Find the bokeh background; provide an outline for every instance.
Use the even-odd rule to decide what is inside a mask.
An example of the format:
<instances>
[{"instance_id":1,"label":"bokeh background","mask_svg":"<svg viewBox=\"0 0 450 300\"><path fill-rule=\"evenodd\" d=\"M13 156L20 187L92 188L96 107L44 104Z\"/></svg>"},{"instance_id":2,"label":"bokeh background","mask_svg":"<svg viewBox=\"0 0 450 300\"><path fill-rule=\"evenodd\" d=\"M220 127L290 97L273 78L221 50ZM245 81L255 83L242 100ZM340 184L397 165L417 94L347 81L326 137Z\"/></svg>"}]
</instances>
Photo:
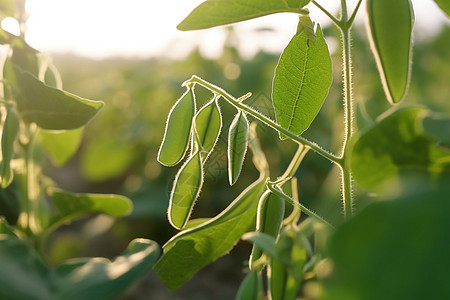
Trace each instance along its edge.
<instances>
[{"instance_id":1,"label":"bokeh background","mask_svg":"<svg viewBox=\"0 0 450 300\"><path fill-rule=\"evenodd\" d=\"M162 167L156 160L158 149L164 133L165 119L171 107L184 91L180 84L194 74L224 88L236 98L250 91L254 95L245 102L268 116L274 117L270 99L272 78L279 55L296 29L295 16L273 16L237 25L190 33L177 32L175 26L193 8L202 1L74 1L28 0L29 16L27 41L35 48L48 54L61 74L65 90L87 98L103 100L107 104L99 115L86 127L80 149L68 163L60 167L48 161L46 171L61 187L76 192L118 193L130 197L135 205L131 216L118 220L102 216L94 216L69 224L53 234L47 248L49 260L53 263L75 256L100 256L113 257L121 252L132 238L139 237L150 238L163 245L176 231L170 227L166 217L169 193L177 168ZM450 83L450 23L432 1L415 1L417 18L411 87L405 102L424 104L434 111L450 113ZM241 242L231 253L198 273L187 285L174 292L167 291L152 272L130 289L121 299L232 299L243 277L242 271L250 250L250 244ZM359 128L364 128L388 107L368 44L361 10L353 33L354 96L358 104L357 123ZM341 54L337 30L316 10L312 9L312 19L321 23L332 53L334 80L328 97L316 120L304 136L335 152L339 152L342 138ZM339 175L329 162L310 152L298 172L301 202L334 222L342 222ZM208 161L204 186L194 213L195 217L214 216L230 203L257 175L247 156L243 172L235 187L228 187L226 164L226 134L219 139L216 151ZM282 173L296 149L295 143L280 141L273 131L261 125L258 132L274 178ZM222 100L225 134L235 112ZM370 194L358 189L356 206L360 209L370 202ZM212 96L207 90L196 88L200 104L205 102ZM7 20L2 26L14 32L14 23ZM329 3L331 12L338 9Z\"/></svg>"}]
</instances>

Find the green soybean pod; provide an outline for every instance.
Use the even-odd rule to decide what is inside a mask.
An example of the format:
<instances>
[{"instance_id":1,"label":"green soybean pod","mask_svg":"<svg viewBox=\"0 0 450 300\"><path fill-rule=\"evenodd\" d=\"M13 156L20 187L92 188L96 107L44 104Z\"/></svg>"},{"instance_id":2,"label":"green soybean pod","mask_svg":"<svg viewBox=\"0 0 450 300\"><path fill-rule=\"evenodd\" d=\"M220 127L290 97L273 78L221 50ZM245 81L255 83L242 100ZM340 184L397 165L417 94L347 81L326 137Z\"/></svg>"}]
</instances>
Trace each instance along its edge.
<instances>
[{"instance_id":1,"label":"green soybean pod","mask_svg":"<svg viewBox=\"0 0 450 300\"><path fill-rule=\"evenodd\" d=\"M195 97L192 90L188 89L178 101L174 105L169 113L166 125L164 137L158 153L158 161L164 165L169 166L177 165L184 157L189 144L193 118L195 114Z\"/></svg>"},{"instance_id":2,"label":"green soybean pod","mask_svg":"<svg viewBox=\"0 0 450 300\"><path fill-rule=\"evenodd\" d=\"M274 194L268 190L262 196L260 201L258 205L256 226L256 230L260 232L265 233L277 239L279 234L285 211L285 203L284 199L279 196ZM258 246L254 245L252 251L250 261L250 266L257 260L262 256L262 250Z\"/></svg>"},{"instance_id":3,"label":"green soybean pod","mask_svg":"<svg viewBox=\"0 0 450 300\"><path fill-rule=\"evenodd\" d=\"M252 271L245 277L238 290L235 300L257 300L261 299L262 293L262 285L261 278L258 272Z\"/></svg>"},{"instance_id":4,"label":"green soybean pod","mask_svg":"<svg viewBox=\"0 0 450 300\"><path fill-rule=\"evenodd\" d=\"M173 187L171 192L168 211L168 219L172 226L178 229L182 229L187 224L195 202L199 195L203 181L203 167L200 153L197 151L192 155L180 169L175 178Z\"/></svg>"},{"instance_id":5,"label":"green soybean pod","mask_svg":"<svg viewBox=\"0 0 450 300\"><path fill-rule=\"evenodd\" d=\"M218 139L221 130L222 124L222 118L221 114L220 109L217 102L218 98L215 97L199 110L195 118L195 126L196 132L201 149L203 153L206 153L206 158L214 147Z\"/></svg>"},{"instance_id":6,"label":"green soybean pod","mask_svg":"<svg viewBox=\"0 0 450 300\"><path fill-rule=\"evenodd\" d=\"M13 179L13 172L11 168L10 163L13 157L14 153L14 144L19 132L20 126L20 120L18 115L14 109L11 108L7 110L7 115L4 122L1 141L2 161L0 165L1 187L5 188L10 185Z\"/></svg>"},{"instance_id":7,"label":"green soybean pod","mask_svg":"<svg viewBox=\"0 0 450 300\"><path fill-rule=\"evenodd\" d=\"M385 93L389 102L392 104L400 102L406 95L410 79L412 55L412 33L414 22L414 13L410 0L367 0L366 9L366 24L372 51L375 57Z\"/></svg>"},{"instance_id":8,"label":"green soybean pod","mask_svg":"<svg viewBox=\"0 0 450 300\"><path fill-rule=\"evenodd\" d=\"M230 185L234 185L238 178L240 174L247 149L248 145L249 131L249 123L247 118L245 114L240 110L239 110L232 122L229 129L227 154L228 156L228 167L229 181Z\"/></svg>"}]
</instances>

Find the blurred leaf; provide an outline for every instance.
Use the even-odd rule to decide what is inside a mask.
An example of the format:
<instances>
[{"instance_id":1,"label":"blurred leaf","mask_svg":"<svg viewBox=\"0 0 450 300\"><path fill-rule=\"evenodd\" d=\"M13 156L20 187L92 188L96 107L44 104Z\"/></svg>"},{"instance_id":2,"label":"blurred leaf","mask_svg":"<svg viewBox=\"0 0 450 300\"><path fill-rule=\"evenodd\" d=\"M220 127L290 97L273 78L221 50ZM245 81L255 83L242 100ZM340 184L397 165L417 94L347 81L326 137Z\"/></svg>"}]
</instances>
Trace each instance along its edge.
<instances>
[{"instance_id":1,"label":"blurred leaf","mask_svg":"<svg viewBox=\"0 0 450 300\"><path fill-rule=\"evenodd\" d=\"M114 136L108 135L100 137L85 147L81 159L81 170L83 175L89 180L95 182L104 181L118 176L124 173L131 165L134 161L135 157L135 147L129 143L122 141Z\"/></svg>"},{"instance_id":2,"label":"blurred leaf","mask_svg":"<svg viewBox=\"0 0 450 300\"><path fill-rule=\"evenodd\" d=\"M427 135L438 142L450 147L450 117L438 114L430 114L425 116L423 120L423 125L426 136Z\"/></svg>"},{"instance_id":3,"label":"blurred leaf","mask_svg":"<svg viewBox=\"0 0 450 300\"><path fill-rule=\"evenodd\" d=\"M14 229L6 222L4 220L0 219L0 236L3 235L9 235L15 237L16 237L16 234L14 233Z\"/></svg>"},{"instance_id":4,"label":"blurred leaf","mask_svg":"<svg viewBox=\"0 0 450 300\"><path fill-rule=\"evenodd\" d=\"M4 188L0 188L0 216L4 216L10 225L14 225L17 223L19 216L21 212L21 201L19 191L17 184L13 181L8 187Z\"/></svg>"},{"instance_id":5,"label":"blurred leaf","mask_svg":"<svg viewBox=\"0 0 450 300\"><path fill-rule=\"evenodd\" d=\"M191 136L192 121L196 111L195 97L194 92L189 88L174 105L171 110L168 116L163 140L158 153L158 161L164 165L169 166L177 165L184 157L189 144L189 140Z\"/></svg>"},{"instance_id":6,"label":"blurred leaf","mask_svg":"<svg viewBox=\"0 0 450 300\"><path fill-rule=\"evenodd\" d=\"M247 149L248 145L249 133L249 125L248 120L244 113L240 110L239 110L232 122L229 129L227 155L228 153L228 169L229 181L230 185L234 185L239 177L242 167Z\"/></svg>"},{"instance_id":7,"label":"blurred leaf","mask_svg":"<svg viewBox=\"0 0 450 300\"><path fill-rule=\"evenodd\" d=\"M330 255L334 262L334 270L326 285L326 299L339 300L390 300L407 299L411 300L434 299L443 299L444 295L450 295L449 275L450 263L448 256L450 249L449 235L450 229L450 189L444 189L419 193L415 192L396 200L372 204L354 218L337 230L331 240L330 247Z\"/></svg>"},{"instance_id":8,"label":"blurred leaf","mask_svg":"<svg viewBox=\"0 0 450 300\"><path fill-rule=\"evenodd\" d=\"M255 249L255 245L256 246L263 251L272 258L275 258L280 259L276 251L276 239L272 236L268 234L258 231L254 232L250 232L245 234L242 238L243 240L247 240L255 244L253 249ZM252 258L250 259L254 260L254 256L252 251Z\"/></svg>"},{"instance_id":9,"label":"blurred leaf","mask_svg":"<svg viewBox=\"0 0 450 300\"><path fill-rule=\"evenodd\" d=\"M58 212L51 217L47 230L55 228L63 223L70 221L74 219L88 214L97 213L101 213L115 217L120 217L128 215L132 209L132 202L127 198L123 196L111 194L80 194L72 193L56 188L49 188L48 192L51 198L52 203L56 208Z\"/></svg>"},{"instance_id":10,"label":"blurred leaf","mask_svg":"<svg viewBox=\"0 0 450 300\"><path fill-rule=\"evenodd\" d=\"M28 122L34 122L40 127L44 129L55 130L65 130L78 128L87 124L97 113L103 105L104 102L88 100L48 86L39 80L30 73L19 68L16 68L16 72L20 96L17 100L22 119Z\"/></svg>"},{"instance_id":11,"label":"blurred leaf","mask_svg":"<svg viewBox=\"0 0 450 300\"><path fill-rule=\"evenodd\" d=\"M217 216L202 224L196 227L185 230L176 235L163 246L164 253L155 266L155 270L167 288L172 289L177 289L193 276L193 274L208 264L214 261L231 250L235 244L254 222L258 201L265 187L265 177L261 177L239 195L228 207Z\"/></svg>"},{"instance_id":12,"label":"blurred leaf","mask_svg":"<svg viewBox=\"0 0 450 300\"><path fill-rule=\"evenodd\" d=\"M159 256L160 250L158 245L154 241L143 239L134 239L129 245L123 254L112 261L102 258L76 259L70 260L59 265L54 270L54 279L58 288L56 299L63 299L74 300L83 299L87 300L110 299L118 295L148 271Z\"/></svg>"},{"instance_id":13,"label":"blurred leaf","mask_svg":"<svg viewBox=\"0 0 450 300\"><path fill-rule=\"evenodd\" d=\"M259 275L258 272L253 271L248 274L244 279L239 288L237 295L235 299L238 300L257 300L262 299L262 283Z\"/></svg>"},{"instance_id":14,"label":"blurred leaf","mask_svg":"<svg viewBox=\"0 0 450 300\"><path fill-rule=\"evenodd\" d=\"M53 270L47 267L28 243L17 238L4 235L0 235L0 275L0 295L1 299L16 300L28 299L33 300L83 299L90 300L109 299L116 296L134 282L150 268L159 255L159 248L155 242L143 239L133 240L123 254L112 262L103 258L85 258L69 260L59 265Z\"/></svg>"},{"instance_id":15,"label":"blurred leaf","mask_svg":"<svg viewBox=\"0 0 450 300\"><path fill-rule=\"evenodd\" d=\"M380 191L396 191L400 183L405 183L414 176L424 176L422 184L427 185L450 172L450 152L436 146L436 142L424 132L422 124L423 117L427 115L427 110L418 107L400 109L385 116L374 126L361 134L354 143L351 156L351 167L354 178L360 187Z\"/></svg>"},{"instance_id":16,"label":"blurred leaf","mask_svg":"<svg viewBox=\"0 0 450 300\"><path fill-rule=\"evenodd\" d=\"M16 2L15 0L0 0L0 20L1 20L7 17L14 17L15 12Z\"/></svg>"},{"instance_id":17,"label":"blurred leaf","mask_svg":"<svg viewBox=\"0 0 450 300\"><path fill-rule=\"evenodd\" d=\"M180 30L192 30L203 29L221 25L225 25L255 18L271 14L283 12L302 13L307 12L302 7L308 4L311 0L290 0L286 1L274 0L267 0L263 1L257 0L209 0L204 2L194 9L177 27Z\"/></svg>"},{"instance_id":18,"label":"blurred leaf","mask_svg":"<svg viewBox=\"0 0 450 300\"><path fill-rule=\"evenodd\" d=\"M48 269L38 255L26 241L7 235L0 235L0 266L0 297L1 299L16 300L28 299L33 300L57 300L54 296L51 281L51 275Z\"/></svg>"},{"instance_id":19,"label":"blurred leaf","mask_svg":"<svg viewBox=\"0 0 450 300\"><path fill-rule=\"evenodd\" d=\"M434 0L438 5L441 9L442 10L450 17L450 2L447 0Z\"/></svg>"},{"instance_id":20,"label":"blurred leaf","mask_svg":"<svg viewBox=\"0 0 450 300\"><path fill-rule=\"evenodd\" d=\"M13 171L10 164L14 156L14 148L15 142L19 133L20 127L20 121L19 117L16 112L13 108L9 108L3 125L1 141L1 150L2 158L0 166L1 188L5 188L10 185L13 179Z\"/></svg>"},{"instance_id":21,"label":"blurred leaf","mask_svg":"<svg viewBox=\"0 0 450 300\"><path fill-rule=\"evenodd\" d=\"M197 152L192 155L180 169L176 176L170 197L168 213L168 218L171 225L176 228L179 229L183 228L187 223L196 200L198 198L203 182L204 172L201 157L199 152Z\"/></svg>"},{"instance_id":22,"label":"blurred leaf","mask_svg":"<svg viewBox=\"0 0 450 300\"><path fill-rule=\"evenodd\" d=\"M42 143L45 149L49 155L53 163L57 166L62 166L74 155L78 148L80 144L83 133L83 128L79 128L79 129L63 131L64 132L55 132L42 130L39 132L42 139Z\"/></svg>"},{"instance_id":23,"label":"blurred leaf","mask_svg":"<svg viewBox=\"0 0 450 300\"><path fill-rule=\"evenodd\" d=\"M277 66L273 83L273 101L275 109L277 122L283 127L298 135L304 132L310 125L318 113L328 93L332 80L332 67L329 50L319 25L316 31L316 38L315 42L309 40L306 31L294 36L283 52Z\"/></svg>"},{"instance_id":24,"label":"blurred leaf","mask_svg":"<svg viewBox=\"0 0 450 300\"><path fill-rule=\"evenodd\" d=\"M414 13L410 0L368 0L366 6L366 16L370 43L372 50L377 62L377 66L386 95L391 104L398 103L405 97L409 85L411 69L412 41L412 33L414 22Z\"/></svg>"}]
</instances>

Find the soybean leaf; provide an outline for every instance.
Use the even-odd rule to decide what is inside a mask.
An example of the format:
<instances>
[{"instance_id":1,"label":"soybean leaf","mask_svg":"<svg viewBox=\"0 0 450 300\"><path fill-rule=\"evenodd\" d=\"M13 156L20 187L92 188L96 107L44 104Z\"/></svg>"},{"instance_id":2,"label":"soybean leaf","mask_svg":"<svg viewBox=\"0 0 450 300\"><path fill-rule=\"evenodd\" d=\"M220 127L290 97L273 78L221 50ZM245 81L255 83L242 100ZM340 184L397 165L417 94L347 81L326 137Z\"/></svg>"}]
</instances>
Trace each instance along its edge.
<instances>
[{"instance_id":1,"label":"soybean leaf","mask_svg":"<svg viewBox=\"0 0 450 300\"><path fill-rule=\"evenodd\" d=\"M84 99L64 91L54 88L48 86L39 80L29 72L17 67L15 67L18 86L20 91L20 95L17 99L18 109L23 120L27 122L33 122L43 129L56 130L62 130L75 129L85 125L96 115L103 105L103 102Z\"/></svg>"},{"instance_id":2,"label":"soybean leaf","mask_svg":"<svg viewBox=\"0 0 450 300\"><path fill-rule=\"evenodd\" d=\"M52 292L51 275L49 270L28 242L9 235L1 234L0 237L0 267L0 298L16 300L22 299L39 300L56 300Z\"/></svg>"},{"instance_id":3,"label":"soybean leaf","mask_svg":"<svg viewBox=\"0 0 450 300\"><path fill-rule=\"evenodd\" d=\"M379 202L370 205L347 223L340 227L331 238L329 249L334 268L330 278L326 282L326 300L337 300L360 299L370 300L381 299L387 300L402 299L418 300L423 299L442 299L443 295L450 295L450 285L448 285L450 262L448 255L450 251L449 233L450 223L450 190L447 188L440 190L417 192L402 196L394 200Z\"/></svg>"},{"instance_id":4,"label":"soybean leaf","mask_svg":"<svg viewBox=\"0 0 450 300\"><path fill-rule=\"evenodd\" d=\"M414 177L419 177L422 185L431 185L450 173L450 151L436 146L436 141L424 132L422 124L423 117L429 113L423 108L415 107L401 109L391 113L379 120L377 124L359 135L353 145L350 166L355 180L362 187L373 190L382 191L394 191L408 185L408 180L418 180Z\"/></svg>"},{"instance_id":5,"label":"soybean leaf","mask_svg":"<svg viewBox=\"0 0 450 300\"><path fill-rule=\"evenodd\" d=\"M189 159L180 169L176 176L173 187L171 192L168 213L169 221L173 227L180 229L185 226L189 218L196 200L198 198L203 182L203 167L201 157L199 152L195 152Z\"/></svg>"},{"instance_id":6,"label":"soybean leaf","mask_svg":"<svg viewBox=\"0 0 450 300\"><path fill-rule=\"evenodd\" d=\"M131 200L123 196L110 194L94 194L72 193L56 188L49 188L48 192L51 198L53 204L57 210L50 219L46 230L51 230L64 223L85 215L93 213L101 213L116 217L120 217L128 215L132 209L132 205Z\"/></svg>"},{"instance_id":7,"label":"soybean leaf","mask_svg":"<svg viewBox=\"0 0 450 300\"><path fill-rule=\"evenodd\" d=\"M238 300L257 300L262 299L262 284L261 279L258 273L259 272L252 271L245 277L238 290L238 292L235 299Z\"/></svg>"},{"instance_id":8,"label":"soybean leaf","mask_svg":"<svg viewBox=\"0 0 450 300\"><path fill-rule=\"evenodd\" d=\"M7 110L7 115L4 122L3 127L1 141L1 146L2 160L0 166L1 188L5 188L10 185L13 179L13 171L10 165L12 159L14 155L14 146L19 132L20 126L20 119L15 110L11 108Z\"/></svg>"},{"instance_id":9,"label":"soybean leaf","mask_svg":"<svg viewBox=\"0 0 450 300\"><path fill-rule=\"evenodd\" d=\"M258 231L254 232L250 232L243 235L242 239L250 241L272 258L275 258L281 260L281 259L278 255L276 249L276 239L272 236L268 234ZM252 261L253 259L253 251L252 253Z\"/></svg>"},{"instance_id":10,"label":"soybean leaf","mask_svg":"<svg viewBox=\"0 0 450 300\"><path fill-rule=\"evenodd\" d=\"M264 177L261 177L245 190L223 211L219 215L196 227L188 229L176 235L163 246L164 253L155 266L155 270L160 278L167 288L172 289L177 289L193 276L197 271L230 251L243 234L248 231L255 218L258 201L265 187Z\"/></svg>"},{"instance_id":11,"label":"soybean leaf","mask_svg":"<svg viewBox=\"0 0 450 300\"><path fill-rule=\"evenodd\" d=\"M399 0L395 1L387 0L368 0L366 6L366 17L368 30L372 51L375 57L383 86L387 98L391 104L400 102L405 96L409 85L411 69L412 43L412 33L414 22L414 13L410 0Z\"/></svg>"},{"instance_id":12,"label":"soybean leaf","mask_svg":"<svg viewBox=\"0 0 450 300\"><path fill-rule=\"evenodd\" d=\"M219 137L222 125L222 116L217 102L217 98L215 96L214 98L201 109L200 109L195 118L195 127L201 149L205 154L204 161L210 153L214 147Z\"/></svg>"},{"instance_id":13,"label":"soybean leaf","mask_svg":"<svg viewBox=\"0 0 450 300\"><path fill-rule=\"evenodd\" d=\"M19 188L14 180L8 187L4 188L0 187L0 216L4 216L9 224L14 225L17 223L19 216L21 212L21 201L20 197Z\"/></svg>"},{"instance_id":14,"label":"soybean leaf","mask_svg":"<svg viewBox=\"0 0 450 300\"><path fill-rule=\"evenodd\" d=\"M41 141L44 148L54 164L58 166L62 166L74 155L78 148L80 144L83 132L83 127L78 129L70 130L59 132L57 132L42 130L40 132Z\"/></svg>"},{"instance_id":15,"label":"soybean leaf","mask_svg":"<svg viewBox=\"0 0 450 300\"><path fill-rule=\"evenodd\" d=\"M450 16L450 2L447 0L435 0L435 1L437 4L441 9L442 10L448 15L446 16Z\"/></svg>"},{"instance_id":16,"label":"soybean leaf","mask_svg":"<svg viewBox=\"0 0 450 300\"><path fill-rule=\"evenodd\" d=\"M275 0L267 0L263 1L259 0L209 0L204 2L194 9L177 27L180 30L195 30L208 28L216 26L229 24L251 19L271 14L284 12L301 13L307 13L307 10L301 9L311 1L309 0L289 0L285 1Z\"/></svg>"},{"instance_id":17,"label":"soybean leaf","mask_svg":"<svg viewBox=\"0 0 450 300\"><path fill-rule=\"evenodd\" d=\"M14 229L6 222L4 220L0 219L0 236L3 235L8 235L12 237L17 237L15 233L14 234Z\"/></svg>"},{"instance_id":18,"label":"soybean leaf","mask_svg":"<svg viewBox=\"0 0 450 300\"><path fill-rule=\"evenodd\" d=\"M319 25L316 31L316 38L315 42L309 40L306 31L302 31L299 35L294 36L283 52L276 68L273 84L273 91L272 96L275 109L277 122L283 127L298 135L304 132L310 125L318 113L322 105L327 94L332 81L332 66L329 51L321 30Z\"/></svg>"},{"instance_id":19,"label":"soybean leaf","mask_svg":"<svg viewBox=\"0 0 450 300\"><path fill-rule=\"evenodd\" d=\"M249 130L249 126L247 118L243 112L240 109L238 113L234 118L230 126L228 138L228 147L227 151L228 157L228 169L229 181L230 185L235 184L240 174L247 149L248 144Z\"/></svg>"},{"instance_id":20,"label":"soybean leaf","mask_svg":"<svg viewBox=\"0 0 450 300\"><path fill-rule=\"evenodd\" d=\"M110 299L116 296L149 270L158 257L160 252L159 246L153 241L144 239L134 239L128 246L124 253L120 256L114 259L112 262L104 258L77 259L69 260L55 267L53 277L57 287L56 299L63 299L72 300L83 299L87 300Z\"/></svg>"},{"instance_id":21,"label":"soybean leaf","mask_svg":"<svg viewBox=\"0 0 450 300\"><path fill-rule=\"evenodd\" d=\"M189 88L183 95L173 106L168 117L164 137L158 153L158 161L164 165L169 166L175 165L183 159L189 144L189 140L191 136L192 121L195 114L195 100L193 92Z\"/></svg>"}]
</instances>

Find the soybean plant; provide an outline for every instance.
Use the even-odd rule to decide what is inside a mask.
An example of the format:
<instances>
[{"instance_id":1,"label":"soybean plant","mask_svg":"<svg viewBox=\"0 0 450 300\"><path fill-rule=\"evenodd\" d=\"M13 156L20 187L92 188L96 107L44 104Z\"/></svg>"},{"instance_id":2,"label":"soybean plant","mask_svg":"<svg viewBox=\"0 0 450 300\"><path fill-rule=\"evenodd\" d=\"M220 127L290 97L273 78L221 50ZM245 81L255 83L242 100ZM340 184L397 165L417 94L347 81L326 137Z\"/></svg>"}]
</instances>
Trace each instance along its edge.
<instances>
[{"instance_id":1,"label":"soybean plant","mask_svg":"<svg viewBox=\"0 0 450 300\"><path fill-rule=\"evenodd\" d=\"M393 107L361 128L356 126L355 108L357 104L353 94L351 31L357 13L361 10L362 0L350 11L345 0L340 1L340 16L336 17L315 0L207 0L194 9L177 27L181 30L199 30L243 21L276 13L293 13L299 16L297 31L282 53L274 74L272 89L272 101L276 119L271 119L245 103L251 94L237 97L204 79L194 76L183 83L187 91L175 104L168 117L165 134L158 158L163 165L172 166L184 161L176 176L170 196L168 215L170 223L180 231L163 246L164 253L155 265L156 272L169 289L177 289L191 278L195 272L229 252L241 238L254 244L248 260L248 272L235 299L257 299L292 300L301 295L310 299L422 299L448 292L444 284L446 272L433 269L434 278L426 279L427 269L433 262L439 265L445 251L450 252L448 242L450 194L445 184L450 172L450 119L423 106L409 106L407 96L411 71L414 17L413 6L409 0L368 0L366 4L366 22L367 34L387 100ZM338 27L342 44L342 68L344 139L339 153L333 153L302 136L317 116L326 98L331 85L333 68L329 50L321 26L311 19L306 5L317 6ZM203 186L204 169L221 131L228 127L228 175L230 185L235 184L240 175L248 147L251 151L253 164L261 175L220 213L212 218L190 219L191 213ZM304 205L298 191L297 172L305 156L311 152L315 152L338 167L342 181L341 198L344 218L345 224L333 224ZM249 124L249 117L277 132L280 139L293 141L298 148L285 172L274 178L270 177L269 164L259 144L254 123ZM373 194L372 203L355 216L354 186ZM230 104L237 112L231 125L223 127L220 108ZM196 101L196 86L208 89L214 96L201 108ZM415 232L408 227L422 209L428 213L420 218L429 235ZM321 293L312 293L310 288L303 291L301 283L319 284ZM408 279L407 287L398 281L406 271ZM445 1L436 1L448 15L449 8ZM410 265L426 257L427 262L415 268ZM419 244L421 250L411 250ZM383 202L377 199L391 199Z\"/></svg>"},{"instance_id":2,"label":"soybean plant","mask_svg":"<svg viewBox=\"0 0 450 300\"><path fill-rule=\"evenodd\" d=\"M48 261L46 248L49 235L59 227L81 217L100 212L115 218L125 216L132 211L131 200L123 196L109 194L75 193L58 188L55 182L44 174L45 158L50 159L55 166L61 166L73 156L80 144L84 127L103 108L104 102L85 99L63 90L59 74L49 58L26 43L23 30L18 37L0 28L0 42L2 49L0 63L1 72L0 97L1 153L0 176L0 280L0 298L9 300L32 299L46 300L69 299L107 299L118 295L150 268L160 253L159 246L151 240L134 239L120 257L111 262L105 258L77 258L62 261L52 267ZM25 29L25 1L0 1L0 21L7 17L17 18L21 29Z\"/></svg>"}]
</instances>

